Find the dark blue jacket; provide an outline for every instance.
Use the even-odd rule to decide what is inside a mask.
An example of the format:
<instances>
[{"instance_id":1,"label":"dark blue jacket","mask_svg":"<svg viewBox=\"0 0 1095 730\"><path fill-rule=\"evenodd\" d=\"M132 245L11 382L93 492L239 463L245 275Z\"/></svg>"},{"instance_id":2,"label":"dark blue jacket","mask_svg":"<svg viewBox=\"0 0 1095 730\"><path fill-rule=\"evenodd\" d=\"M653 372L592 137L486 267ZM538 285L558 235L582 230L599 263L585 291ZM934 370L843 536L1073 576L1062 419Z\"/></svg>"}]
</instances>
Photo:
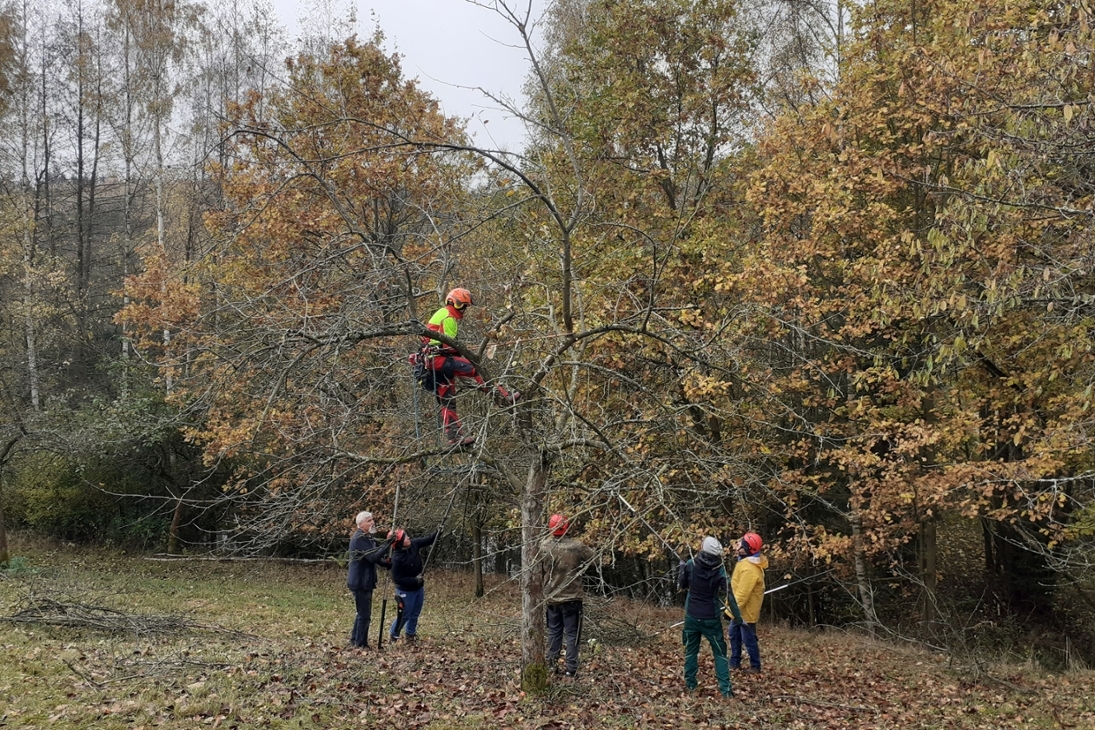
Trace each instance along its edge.
<instances>
[{"instance_id":1,"label":"dark blue jacket","mask_svg":"<svg viewBox=\"0 0 1095 730\"><path fill-rule=\"evenodd\" d=\"M394 545L391 557L391 571L393 581L398 588L408 591L417 590L423 586L423 561L419 550L433 544L439 535L439 530L428 536L411 539L409 547L404 548L401 544Z\"/></svg>"},{"instance_id":2,"label":"dark blue jacket","mask_svg":"<svg viewBox=\"0 0 1095 730\"><path fill-rule=\"evenodd\" d=\"M720 557L701 551L695 558L680 566L678 578L678 589L689 590L686 602L686 614L696 619L714 619L720 616L721 606L720 595L727 592L727 579Z\"/></svg>"},{"instance_id":3,"label":"dark blue jacket","mask_svg":"<svg viewBox=\"0 0 1095 730\"><path fill-rule=\"evenodd\" d=\"M378 545L370 534L357 529L351 539L349 549L349 565L347 586L351 591L375 589L377 583L376 570L377 565L387 568L391 568L391 562L387 559L386 553L389 543L385 542Z\"/></svg>"}]
</instances>

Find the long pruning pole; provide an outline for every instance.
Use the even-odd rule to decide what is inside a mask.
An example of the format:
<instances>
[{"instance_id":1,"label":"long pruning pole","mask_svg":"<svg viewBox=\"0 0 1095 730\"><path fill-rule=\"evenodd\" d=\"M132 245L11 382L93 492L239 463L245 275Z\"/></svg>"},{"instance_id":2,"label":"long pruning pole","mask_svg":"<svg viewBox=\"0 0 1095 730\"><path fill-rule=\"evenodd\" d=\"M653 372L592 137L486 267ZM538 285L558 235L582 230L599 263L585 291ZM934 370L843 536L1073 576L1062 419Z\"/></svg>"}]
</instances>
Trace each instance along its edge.
<instances>
[{"instance_id":1,"label":"long pruning pole","mask_svg":"<svg viewBox=\"0 0 1095 730\"><path fill-rule=\"evenodd\" d=\"M380 619L378 627L377 646L378 651L382 648L384 632L385 630L384 626L386 618L387 592L388 585L386 585L380 614ZM392 515L392 524L391 531L395 530L397 512L398 512L400 493L400 483L397 479L396 486L395 497ZM388 552L388 558L390 563L393 545L389 543ZM387 584L391 584L390 570L389 568Z\"/></svg>"},{"instance_id":2,"label":"long pruning pole","mask_svg":"<svg viewBox=\"0 0 1095 730\"><path fill-rule=\"evenodd\" d=\"M800 583L811 581L834 571L836 568L830 568L824 572L804 577L776 587L768 589L764 592L764 596L770 594Z\"/></svg>"},{"instance_id":3,"label":"long pruning pole","mask_svg":"<svg viewBox=\"0 0 1095 730\"><path fill-rule=\"evenodd\" d=\"M447 519L455 500L455 496L459 490L459 486L453 486L452 495L448 504L443 514L437 529L438 537L439 541L441 536L441 531ZM426 556L423 562L423 571L425 570L430 558L437 548L437 541L435 541L433 547Z\"/></svg>"}]
</instances>

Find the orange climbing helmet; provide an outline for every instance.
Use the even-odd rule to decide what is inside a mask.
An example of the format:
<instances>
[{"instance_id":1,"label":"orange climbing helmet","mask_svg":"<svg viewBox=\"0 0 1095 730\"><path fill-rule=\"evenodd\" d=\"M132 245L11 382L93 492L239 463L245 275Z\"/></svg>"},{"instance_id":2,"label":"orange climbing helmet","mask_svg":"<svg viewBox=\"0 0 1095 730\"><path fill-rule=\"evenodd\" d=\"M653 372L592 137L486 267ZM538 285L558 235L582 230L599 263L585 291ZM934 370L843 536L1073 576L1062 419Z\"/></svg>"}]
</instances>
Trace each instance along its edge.
<instances>
[{"instance_id":1,"label":"orange climbing helmet","mask_svg":"<svg viewBox=\"0 0 1095 730\"><path fill-rule=\"evenodd\" d=\"M753 555L758 553L761 551L763 544L762 538L755 532L746 532L741 539L741 543L749 555Z\"/></svg>"},{"instance_id":2,"label":"orange climbing helmet","mask_svg":"<svg viewBox=\"0 0 1095 730\"><path fill-rule=\"evenodd\" d=\"M558 513L552 515L549 519L548 527L556 537L561 537L565 534L569 527L569 523L566 517Z\"/></svg>"},{"instance_id":3,"label":"orange climbing helmet","mask_svg":"<svg viewBox=\"0 0 1095 730\"><path fill-rule=\"evenodd\" d=\"M472 298L471 292L464 288L457 287L451 290L446 296L445 303L458 309L462 309L467 306L474 304Z\"/></svg>"}]
</instances>

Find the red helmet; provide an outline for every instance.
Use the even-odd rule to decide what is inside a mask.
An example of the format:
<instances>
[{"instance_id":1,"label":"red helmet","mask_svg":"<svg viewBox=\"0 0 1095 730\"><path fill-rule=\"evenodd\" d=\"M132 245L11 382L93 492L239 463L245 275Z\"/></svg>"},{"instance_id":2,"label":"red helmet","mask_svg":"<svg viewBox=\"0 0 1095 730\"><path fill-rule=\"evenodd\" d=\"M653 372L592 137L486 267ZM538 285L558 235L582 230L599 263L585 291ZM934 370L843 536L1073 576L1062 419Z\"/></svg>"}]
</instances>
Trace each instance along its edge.
<instances>
[{"instance_id":1,"label":"red helmet","mask_svg":"<svg viewBox=\"0 0 1095 730\"><path fill-rule=\"evenodd\" d=\"M459 309L474 304L472 298L471 293L466 289L457 287L451 290L446 296L445 303Z\"/></svg>"},{"instance_id":2,"label":"red helmet","mask_svg":"<svg viewBox=\"0 0 1095 730\"><path fill-rule=\"evenodd\" d=\"M406 536L406 531L402 529L397 529L388 533L388 538L391 539L393 544L401 547Z\"/></svg>"},{"instance_id":3,"label":"red helmet","mask_svg":"<svg viewBox=\"0 0 1095 730\"><path fill-rule=\"evenodd\" d=\"M759 553L763 546L763 542L761 538L757 533L752 532L748 532L743 535L741 542L743 547L745 548L749 555Z\"/></svg>"},{"instance_id":4,"label":"red helmet","mask_svg":"<svg viewBox=\"0 0 1095 730\"><path fill-rule=\"evenodd\" d=\"M560 514L553 514L549 520L549 528L556 537L561 537L566 533L569 527L569 523L566 517Z\"/></svg>"}]
</instances>

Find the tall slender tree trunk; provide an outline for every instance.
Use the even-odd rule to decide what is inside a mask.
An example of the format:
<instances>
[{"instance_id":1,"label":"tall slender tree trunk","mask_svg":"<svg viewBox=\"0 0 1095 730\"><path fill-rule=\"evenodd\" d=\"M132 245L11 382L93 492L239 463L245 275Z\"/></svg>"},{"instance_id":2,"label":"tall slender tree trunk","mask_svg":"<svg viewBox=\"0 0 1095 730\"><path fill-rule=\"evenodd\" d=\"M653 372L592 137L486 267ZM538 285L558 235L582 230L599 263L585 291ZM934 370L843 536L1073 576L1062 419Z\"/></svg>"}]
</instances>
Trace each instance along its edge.
<instances>
[{"instance_id":1,"label":"tall slender tree trunk","mask_svg":"<svg viewBox=\"0 0 1095 730\"><path fill-rule=\"evenodd\" d=\"M484 475L479 478L479 483L470 492L471 505L473 562L476 586L475 592L476 598L485 595L484 574L484 563L483 528L486 513L485 504L489 498L487 492L488 478Z\"/></svg>"},{"instance_id":2,"label":"tall slender tree trunk","mask_svg":"<svg viewBox=\"0 0 1095 730\"><path fill-rule=\"evenodd\" d=\"M930 504L926 507L922 505L917 505L920 515L919 532L918 537L920 578L923 589L921 613L923 630L930 636L936 632L937 604L937 556L938 552L937 539L937 515L935 509ZM928 386L922 399L923 417L924 422L934 428L938 426L938 416L936 406L938 387L933 383ZM921 464L925 467L921 472L925 477L929 477L929 470L935 466L937 460L935 447L928 447L923 451ZM918 211L924 210L927 205L918 205ZM931 214L924 212L925 217Z\"/></svg>"},{"instance_id":3,"label":"tall slender tree trunk","mask_svg":"<svg viewBox=\"0 0 1095 730\"><path fill-rule=\"evenodd\" d=\"M26 340L29 393L32 409L36 412L40 411L40 387L37 348L36 327L34 317L33 274L31 248L33 244L29 229L24 233L24 290L25 334Z\"/></svg>"},{"instance_id":4,"label":"tall slender tree trunk","mask_svg":"<svg viewBox=\"0 0 1095 730\"><path fill-rule=\"evenodd\" d=\"M920 525L919 533L920 575L923 586L922 606L921 610L922 622L922 627L930 633L934 633L936 621L937 575L937 529L934 517L924 520Z\"/></svg>"},{"instance_id":5,"label":"tall slender tree trunk","mask_svg":"<svg viewBox=\"0 0 1095 730\"><path fill-rule=\"evenodd\" d=\"M123 33L123 71L124 123L122 133L122 151L124 162L123 196L123 220L124 230L121 244L122 276L123 283L131 272L130 263L134 248L133 241L133 221L132 200L134 193L133 177L134 159L132 123L133 114L131 56L131 36L127 27ZM131 344L127 324L122 323L121 354L124 365L122 373L122 383L121 392L123 401L128 399L129 389L129 372L128 363L131 352ZM131 303L127 291L123 296L123 310Z\"/></svg>"},{"instance_id":6,"label":"tall slender tree trunk","mask_svg":"<svg viewBox=\"0 0 1095 730\"><path fill-rule=\"evenodd\" d=\"M475 591L475 597L482 597L485 593L483 562L483 547L482 545L483 533L481 524L477 519L472 526L472 554L476 586Z\"/></svg>"},{"instance_id":7,"label":"tall slender tree trunk","mask_svg":"<svg viewBox=\"0 0 1095 730\"><path fill-rule=\"evenodd\" d=\"M176 501L168 536L167 553L172 554L177 554L181 552L179 548L179 530L184 510L185 491L180 489ZM169 450L168 457L168 471L167 478L177 489L178 483L175 477L177 464L176 456L174 450Z\"/></svg>"},{"instance_id":8,"label":"tall slender tree trunk","mask_svg":"<svg viewBox=\"0 0 1095 730\"><path fill-rule=\"evenodd\" d=\"M6 567L10 565L10 553L6 528L6 522L3 507L3 496L4 488L2 471L0 471L0 566Z\"/></svg>"},{"instance_id":9,"label":"tall slender tree trunk","mask_svg":"<svg viewBox=\"0 0 1095 730\"><path fill-rule=\"evenodd\" d=\"M878 620L875 612L872 589L868 573L866 556L863 542L861 517L858 511L853 509L850 519L853 538L853 554L856 577L860 601L868 629L873 635L878 624Z\"/></svg>"},{"instance_id":10,"label":"tall slender tree trunk","mask_svg":"<svg viewBox=\"0 0 1095 730\"><path fill-rule=\"evenodd\" d=\"M3 510L4 480L4 468L7 463L14 448L21 438L21 436L15 436L6 443L0 455L0 566L6 566L10 564L10 552L6 527L6 518Z\"/></svg>"},{"instance_id":11,"label":"tall slender tree trunk","mask_svg":"<svg viewBox=\"0 0 1095 730\"><path fill-rule=\"evenodd\" d=\"M547 480L550 463L547 454L541 453L531 464L521 505L522 521L522 560L521 571L522 617L521 647L522 651L522 689L528 692L542 692L547 686L547 671L544 658L545 644L545 620L543 602L543 578L539 558L540 538L543 532Z\"/></svg>"},{"instance_id":12,"label":"tall slender tree trunk","mask_svg":"<svg viewBox=\"0 0 1095 730\"><path fill-rule=\"evenodd\" d=\"M164 217L164 167L163 163L161 121L158 115L155 115L154 124L154 151L156 163L155 182L155 187L157 230L157 241L160 253L166 258L165 228ZM167 360L165 382L165 388L168 395L172 393L174 384L172 367L170 360L171 330L165 326L162 333L165 356Z\"/></svg>"},{"instance_id":13,"label":"tall slender tree trunk","mask_svg":"<svg viewBox=\"0 0 1095 730\"><path fill-rule=\"evenodd\" d=\"M167 553L173 555L181 553L179 546L179 528L181 521L184 508L184 501L181 495L176 500L171 523L169 529L167 548Z\"/></svg>"},{"instance_id":14,"label":"tall slender tree trunk","mask_svg":"<svg viewBox=\"0 0 1095 730\"><path fill-rule=\"evenodd\" d=\"M34 268L36 264L35 245L36 204L33 177L30 170L33 136L31 114L32 105L31 98L32 84L21 84L20 122L21 164L20 195L21 201L24 270L23 283L24 335L25 333L29 397L32 409L36 412L40 411L40 384L38 360L36 324L34 314L36 301ZM22 34L20 52L20 65L29 72L30 54L26 35L29 22L29 4L24 1L22 9ZM45 94L45 64L43 60L42 93ZM43 135L48 144L48 130L44 130ZM46 178L48 185L48 168Z\"/></svg>"}]
</instances>

